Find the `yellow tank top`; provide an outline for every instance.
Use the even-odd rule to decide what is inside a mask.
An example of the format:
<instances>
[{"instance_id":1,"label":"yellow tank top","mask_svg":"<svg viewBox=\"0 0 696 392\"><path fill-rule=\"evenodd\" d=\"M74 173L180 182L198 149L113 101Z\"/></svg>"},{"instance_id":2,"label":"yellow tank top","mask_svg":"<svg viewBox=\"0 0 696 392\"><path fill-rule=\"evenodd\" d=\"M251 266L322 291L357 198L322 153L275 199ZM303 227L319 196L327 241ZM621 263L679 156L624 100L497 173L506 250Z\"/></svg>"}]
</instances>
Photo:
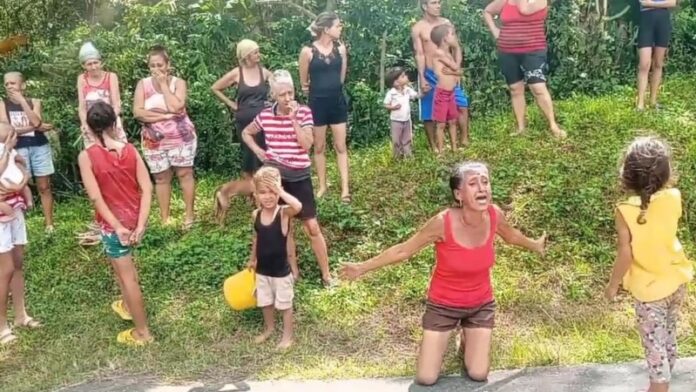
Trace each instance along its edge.
<instances>
[{"instance_id":1,"label":"yellow tank top","mask_svg":"<svg viewBox=\"0 0 696 392\"><path fill-rule=\"evenodd\" d=\"M629 270L623 278L623 287L631 293L638 301L649 302L656 301L667 297L675 292L681 285L690 281L693 277L694 270L692 262L688 260L677 237L678 222L682 214L681 194L677 188L669 188L655 193L652 197L645 215L646 223L641 225L636 222L640 212L640 198L636 196L629 198L626 202L619 203L617 207L627 224L631 234L631 247L633 255L633 261Z\"/></svg>"}]
</instances>

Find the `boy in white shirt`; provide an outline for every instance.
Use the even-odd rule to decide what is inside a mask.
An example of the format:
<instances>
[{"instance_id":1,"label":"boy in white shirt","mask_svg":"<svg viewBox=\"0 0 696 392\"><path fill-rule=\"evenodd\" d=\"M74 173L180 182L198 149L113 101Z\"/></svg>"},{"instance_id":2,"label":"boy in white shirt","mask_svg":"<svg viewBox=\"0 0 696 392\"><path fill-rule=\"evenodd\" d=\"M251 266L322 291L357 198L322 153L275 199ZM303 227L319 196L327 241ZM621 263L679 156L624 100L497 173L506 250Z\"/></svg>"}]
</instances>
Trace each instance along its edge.
<instances>
[{"instance_id":1,"label":"boy in white shirt","mask_svg":"<svg viewBox=\"0 0 696 392\"><path fill-rule=\"evenodd\" d=\"M412 153L412 136L411 108L410 101L414 100L420 96L410 85L410 82L404 69L399 66L388 71L385 77L386 86L391 87L384 98L384 105L386 109L390 111L391 131L394 158L401 158L410 157Z\"/></svg>"}]
</instances>

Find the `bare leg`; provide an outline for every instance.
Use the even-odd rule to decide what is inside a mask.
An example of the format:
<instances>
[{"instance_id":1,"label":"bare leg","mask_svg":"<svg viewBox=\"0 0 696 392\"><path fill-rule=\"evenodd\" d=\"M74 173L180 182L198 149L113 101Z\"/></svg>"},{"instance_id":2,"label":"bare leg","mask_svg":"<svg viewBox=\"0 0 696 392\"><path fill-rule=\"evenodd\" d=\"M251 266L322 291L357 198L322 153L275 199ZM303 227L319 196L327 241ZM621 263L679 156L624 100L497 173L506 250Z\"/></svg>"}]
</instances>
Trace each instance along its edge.
<instances>
[{"instance_id":1,"label":"bare leg","mask_svg":"<svg viewBox=\"0 0 696 392\"><path fill-rule=\"evenodd\" d=\"M195 216L194 212L195 192L195 181L193 169L192 167L177 167L175 169L182 191L185 209L184 227L189 227L194 222Z\"/></svg>"},{"instance_id":2,"label":"bare leg","mask_svg":"<svg viewBox=\"0 0 696 392\"><path fill-rule=\"evenodd\" d=\"M450 136L450 142L452 151L455 151L457 148L457 123L456 121L452 121L448 123L449 134Z\"/></svg>"},{"instance_id":3,"label":"bare leg","mask_svg":"<svg viewBox=\"0 0 696 392\"><path fill-rule=\"evenodd\" d=\"M424 330L423 337L418 358L416 377L416 383L427 386L436 384L439 377L444 356L447 349L447 344L451 331L445 332L440 332Z\"/></svg>"},{"instance_id":4,"label":"bare leg","mask_svg":"<svg viewBox=\"0 0 696 392\"><path fill-rule=\"evenodd\" d=\"M51 185L51 176L37 176L36 179L36 184L38 192L40 196L44 218L45 226L48 228L53 226L53 199Z\"/></svg>"},{"instance_id":5,"label":"bare leg","mask_svg":"<svg viewBox=\"0 0 696 392\"><path fill-rule=\"evenodd\" d=\"M226 216L230 203L230 199L234 196L243 196L252 197L254 190L254 186L251 177L248 173L244 173L243 179L231 181L221 186L216 193L215 198L215 216L218 223L222 225Z\"/></svg>"},{"instance_id":6,"label":"bare leg","mask_svg":"<svg viewBox=\"0 0 696 392\"><path fill-rule=\"evenodd\" d=\"M651 94L650 101L651 106L655 106L657 104L657 100L662 81L663 70L666 52L668 48L656 47L653 52L652 65L652 73L650 81L650 90Z\"/></svg>"},{"instance_id":7,"label":"bare leg","mask_svg":"<svg viewBox=\"0 0 696 392\"><path fill-rule=\"evenodd\" d=\"M149 340L152 338L148 326L143 297L139 284L137 271L133 262L132 256L129 255L124 257L116 259L111 259L111 264L123 290L122 295L129 311L133 318L135 329L134 337L138 340Z\"/></svg>"},{"instance_id":8,"label":"bare leg","mask_svg":"<svg viewBox=\"0 0 696 392\"><path fill-rule=\"evenodd\" d=\"M329 267L328 253L325 239L316 218L312 218L303 222L304 231L310 238L312 248L315 254L322 276L322 280L325 282L329 282L331 278Z\"/></svg>"},{"instance_id":9,"label":"bare leg","mask_svg":"<svg viewBox=\"0 0 696 392\"><path fill-rule=\"evenodd\" d=\"M526 128L526 109L525 86L524 82L520 81L509 86L513 111L516 120L518 133L524 133Z\"/></svg>"},{"instance_id":10,"label":"bare leg","mask_svg":"<svg viewBox=\"0 0 696 392\"><path fill-rule=\"evenodd\" d=\"M464 347L464 367L470 379L481 382L486 381L490 368L490 355L492 335L492 330L487 328L464 328L462 332L464 336L462 340Z\"/></svg>"},{"instance_id":11,"label":"bare leg","mask_svg":"<svg viewBox=\"0 0 696 392\"><path fill-rule=\"evenodd\" d=\"M279 349L286 349L290 347L293 343L294 317L293 312L293 308L291 307L288 309L281 311L283 322L283 331L281 340L277 347Z\"/></svg>"},{"instance_id":12,"label":"bare leg","mask_svg":"<svg viewBox=\"0 0 696 392\"><path fill-rule=\"evenodd\" d=\"M437 152L436 133L436 123L432 121L426 121L425 123L424 121L424 126L429 147L431 151L436 152Z\"/></svg>"},{"instance_id":13,"label":"bare leg","mask_svg":"<svg viewBox=\"0 0 696 392\"><path fill-rule=\"evenodd\" d=\"M556 122L552 99L545 83L536 83L528 85L538 105L547 119L551 131L553 135L559 138L562 138L566 136L564 131L560 128Z\"/></svg>"},{"instance_id":14,"label":"bare leg","mask_svg":"<svg viewBox=\"0 0 696 392\"><path fill-rule=\"evenodd\" d=\"M645 106L645 93L647 89L648 80L650 69L653 49L650 47L646 47L642 48L639 48L638 52L639 58L637 82L637 101L636 108L639 110L644 110Z\"/></svg>"},{"instance_id":15,"label":"bare leg","mask_svg":"<svg viewBox=\"0 0 696 392\"><path fill-rule=\"evenodd\" d=\"M264 329L262 333L255 338L255 343L263 343L273 334L275 325L275 310L273 304L262 308L263 317L264 321Z\"/></svg>"},{"instance_id":16,"label":"bare leg","mask_svg":"<svg viewBox=\"0 0 696 392\"><path fill-rule=\"evenodd\" d=\"M341 198L344 200L350 196L349 183L349 160L347 151L346 136L347 129L346 128L346 123L338 124L331 125L331 130L332 130L334 146L336 150L338 168L341 181Z\"/></svg>"},{"instance_id":17,"label":"bare leg","mask_svg":"<svg viewBox=\"0 0 696 392\"><path fill-rule=\"evenodd\" d=\"M444 129L446 125L445 123L436 123L436 145L435 152L437 156L439 156L443 153L444 149Z\"/></svg>"},{"instance_id":18,"label":"bare leg","mask_svg":"<svg viewBox=\"0 0 696 392\"><path fill-rule=\"evenodd\" d=\"M317 192L317 197L321 197L327 192L326 163L325 151L326 143L326 134L327 126L316 126L314 129L314 157L319 183L319 188Z\"/></svg>"},{"instance_id":19,"label":"bare leg","mask_svg":"<svg viewBox=\"0 0 696 392\"><path fill-rule=\"evenodd\" d=\"M14 270L14 265L12 251L8 251L0 254L0 331L4 330L7 326L7 315L8 295L10 288L10 282L11 282ZM9 229L7 233L9 234Z\"/></svg>"},{"instance_id":20,"label":"bare leg","mask_svg":"<svg viewBox=\"0 0 696 392\"><path fill-rule=\"evenodd\" d=\"M460 108L460 113L458 119L458 124L461 131L460 138L460 142L462 146L466 147L469 143L469 119L468 108Z\"/></svg>"},{"instance_id":21,"label":"bare leg","mask_svg":"<svg viewBox=\"0 0 696 392\"><path fill-rule=\"evenodd\" d=\"M164 224L168 224L170 219L170 210L171 188L172 173L171 169L167 169L166 171L154 174L155 182L155 191L159 206L161 219Z\"/></svg>"},{"instance_id":22,"label":"bare leg","mask_svg":"<svg viewBox=\"0 0 696 392\"><path fill-rule=\"evenodd\" d=\"M29 317L26 310L25 295L25 282L23 270L24 254L24 245L15 245L12 251L12 255L14 268L10 285L10 291L12 294L12 300L15 317L14 321L15 325L23 325Z\"/></svg>"}]
</instances>

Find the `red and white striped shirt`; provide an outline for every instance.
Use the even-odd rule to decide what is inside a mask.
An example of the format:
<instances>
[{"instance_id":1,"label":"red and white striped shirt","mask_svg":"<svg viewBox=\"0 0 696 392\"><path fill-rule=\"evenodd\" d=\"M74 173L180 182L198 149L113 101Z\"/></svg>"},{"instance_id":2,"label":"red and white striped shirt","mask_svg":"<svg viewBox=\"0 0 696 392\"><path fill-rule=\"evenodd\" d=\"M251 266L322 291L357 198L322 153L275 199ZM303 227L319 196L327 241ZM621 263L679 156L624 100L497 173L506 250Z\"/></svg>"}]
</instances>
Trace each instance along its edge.
<instances>
[{"instance_id":1,"label":"red and white striped shirt","mask_svg":"<svg viewBox=\"0 0 696 392\"><path fill-rule=\"evenodd\" d=\"M265 109L258 114L253 122L263 131L266 144L266 159L274 162L282 166L294 169L304 169L310 167L311 163L309 156L308 151L301 146L298 139L290 117L276 114L276 104L271 107ZM301 127L313 127L313 119L311 111L308 106L300 105L296 113L296 117Z\"/></svg>"}]
</instances>

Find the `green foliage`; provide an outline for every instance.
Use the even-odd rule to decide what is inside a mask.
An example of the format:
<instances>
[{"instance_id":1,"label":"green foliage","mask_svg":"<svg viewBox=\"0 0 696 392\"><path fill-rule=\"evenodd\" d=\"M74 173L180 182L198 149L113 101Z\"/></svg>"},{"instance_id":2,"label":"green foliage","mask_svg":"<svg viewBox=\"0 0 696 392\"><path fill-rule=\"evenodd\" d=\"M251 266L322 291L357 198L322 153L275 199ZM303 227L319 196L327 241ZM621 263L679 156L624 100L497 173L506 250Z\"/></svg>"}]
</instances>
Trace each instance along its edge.
<instances>
[{"instance_id":1,"label":"green foliage","mask_svg":"<svg viewBox=\"0 0 696 392\"><path fill-rule=\"evenodd\" d=\"M106 67L120 76L125 122L131 140L138 141L140 128L131 115L132 94L137 80L146 75L145 56L149 46L160 42L170 48L176 73L189 82L188 110L200 134L197 169L235 176L239 167L239 146L231 141L232 125L228 111L212 96L209 86L237 63L233 53L235 42L247 36L260 42L266 66L270 69L286 68L296 75L300 48L311 40L305 28L311 22L307 13L318 13L327 5L325 1L306 2L304 6L291 6L283 2L259 3L252 0L227 1L223 0L175 1L90 1L75 5L77 19L52 8L52 1L44 0L44 8L25 8L26 30L33 34L30 48L0 60L0 69L15 69L26 73L31 78L31 93L45 100L45 116L61 129L61 146L57 164L63 177L57 179L60 189L73 190L78 180L74 159L80 147L76 106L75 78L81 72L76 53L83 40L93 40L104 54ZM605 23L597 13L594 0L557 0L552 3L548 26L552 89L555 99L578 94L601 94L634 82L636 58L634 46L637 11ZM377 2L370 0L342 1L338 10L345 23L345 41L349 48L349 66L347 92L351 105L350 142L353 147L362 147L387 138L387 114L381 106L380 81L380 49L382 37L386 39L386 68L398 65L415 70L409 28L421 15L413 0ZM495 45L481 18L487 0L445 1L443 13L455 23L465 54L465 85L471 96L472 115L509 108L506 88L498 69ZM674 13L674 36L667 72L693 72L696 53L696 13L692 7L684 6ZM619 13L629 0L609 1L608 15ZM0 15L0 22L11 23L10 11ZM39 28L52 22L50 34ZM66 23L53 24L52 15ZM558 115L564 121L565 112ZM638 3L630 2L635 10Z\"/></svg>"}]
</instances>

